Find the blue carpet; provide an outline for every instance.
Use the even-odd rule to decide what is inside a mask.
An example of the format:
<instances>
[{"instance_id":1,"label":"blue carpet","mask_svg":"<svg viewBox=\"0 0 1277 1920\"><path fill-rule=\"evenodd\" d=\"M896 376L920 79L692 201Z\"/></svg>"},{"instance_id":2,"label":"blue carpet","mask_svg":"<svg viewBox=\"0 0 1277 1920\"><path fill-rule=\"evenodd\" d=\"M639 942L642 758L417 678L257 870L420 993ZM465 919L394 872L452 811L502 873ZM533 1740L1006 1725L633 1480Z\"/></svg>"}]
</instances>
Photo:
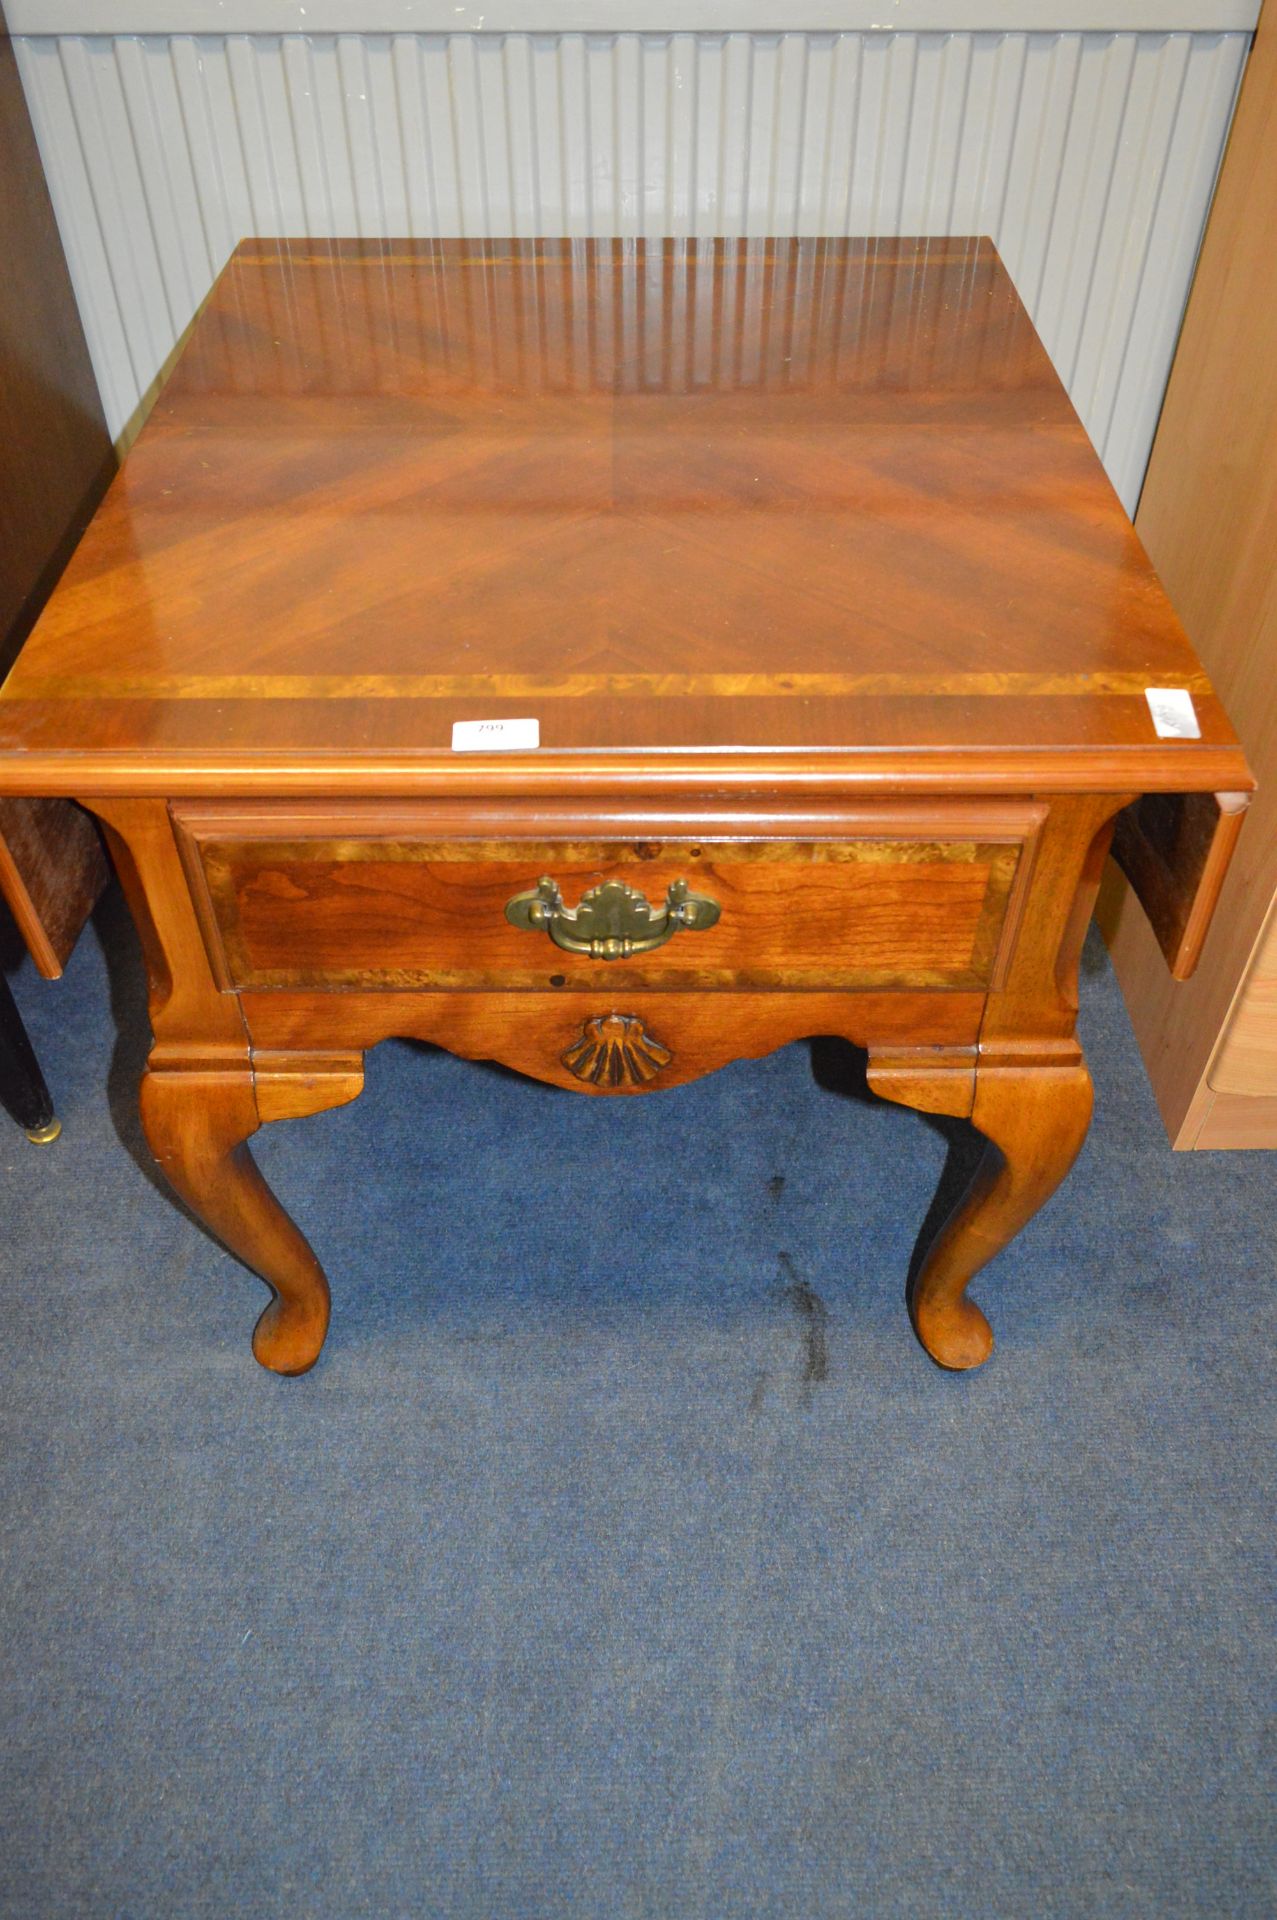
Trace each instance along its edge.
<instances>
[{"instance_id":1,"label":"blue carpet","mask_svg":"<svg viewBox=\"0 0 1277 1920\"><path fill-rule=\"evenodd\" d=\"M165 1199L145 1170L132 1103L143 1038L133 942L112 899L59 987L13 978L66 1128L55 1149L0 1129L5 1722L0 1808L0 1899L5 1916L238 1920L240 1916L704 1917L1265 1915L1274 1913L1274 1160L1264 1155L1170 1155L1103 955L1088 952L1083 1028L1098 1086L1097 1122L1072 1181L977 1286L1000 1343L983 1372L948 1377L924 1358L903 1315L902 1281L947 1156L938 1126L855 1093L854 1055L804 1044L645 1101L587 1101L400 1042L375 1051L361 1102L259 1135L259 1158L333 1277L334 1329L316 1372L286 1383L256 1368L247 1343L264 1291Z\"/></svg>"}]
</instances>

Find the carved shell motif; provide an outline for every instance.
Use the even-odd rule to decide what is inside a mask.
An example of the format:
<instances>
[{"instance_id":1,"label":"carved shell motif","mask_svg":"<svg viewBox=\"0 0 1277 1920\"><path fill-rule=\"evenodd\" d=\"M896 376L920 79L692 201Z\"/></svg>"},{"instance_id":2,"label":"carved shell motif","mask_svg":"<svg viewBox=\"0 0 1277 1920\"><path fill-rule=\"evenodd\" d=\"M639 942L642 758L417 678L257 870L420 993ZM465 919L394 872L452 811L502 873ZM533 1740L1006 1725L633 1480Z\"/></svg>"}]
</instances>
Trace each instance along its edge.
<instances>
[{"instance_id":1,"label":"carved shell motif","mask_svg":"<svg viewBox=\"0 0 1277 1920\"><path fill-rule=\"evenodd\" d=\"M564 1065L582 1082L605 1087L636 1086L650 1082L673 1058L671 1051L647 1034L640 1019L632 1015L611 1014L591 1018L585 1022L580 1035L561 1057Z\"/></svg>"}]
</instances>

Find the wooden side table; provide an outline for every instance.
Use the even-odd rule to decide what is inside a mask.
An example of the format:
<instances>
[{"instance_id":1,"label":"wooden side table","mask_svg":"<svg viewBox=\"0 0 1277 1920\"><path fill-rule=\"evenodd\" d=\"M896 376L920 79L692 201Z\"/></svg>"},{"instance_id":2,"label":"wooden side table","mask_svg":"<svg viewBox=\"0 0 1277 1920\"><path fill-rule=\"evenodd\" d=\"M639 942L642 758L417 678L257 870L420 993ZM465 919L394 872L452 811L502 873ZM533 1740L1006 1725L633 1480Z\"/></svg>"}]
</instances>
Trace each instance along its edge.
<instances>
[{"instance_id":1,"label":"wooden side table","mask_svg":"<svg viewBox=\"0 0 1277 1920\"><path fill-rule=\"evenodd\" d=\"M328 1325L328 1285L306 1242L260 1178L245 1143L260 1124L345 1103L360 1091L364 1051L390 1035L412 1035L598 1097L647 1094L810 1034L838 1034L868 1050L870 1084L888 1100L971 1119L990 1144L973 1186L929 1251L911 1302L922 1343L946 1367L979 1365L992 1335L965 1288L1063 1179L1089 1124L1092 1087L1075 1035L1077 961L1115 822L1173 968L1192 967L1252 782L1236 740L989 242L987 241L247 243L236 252L150 420L0 697L0 789L76 795L105 821L147 951L155 1041L141 1099L151 1146L182 1197L274 1290L253 1340L262 1364L292 1374L315 1362ZM1159 735L1145 689L1171 689L1187 733Z\"/></svg>"}]
</instances>

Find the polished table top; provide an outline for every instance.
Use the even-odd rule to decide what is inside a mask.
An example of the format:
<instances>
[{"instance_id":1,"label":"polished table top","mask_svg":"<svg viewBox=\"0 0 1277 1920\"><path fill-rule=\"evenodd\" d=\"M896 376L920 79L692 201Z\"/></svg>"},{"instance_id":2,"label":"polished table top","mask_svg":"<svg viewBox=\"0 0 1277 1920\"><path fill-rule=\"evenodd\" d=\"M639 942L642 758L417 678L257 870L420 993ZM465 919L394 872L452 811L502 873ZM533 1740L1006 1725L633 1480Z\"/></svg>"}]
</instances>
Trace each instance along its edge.
<instances>
[{"instance_id":1,"label":"polished table top","mask_svg":"<svg viewBox=\"0 0 1277 1920\"><path fill-rule=\"evenodd\" d=\"M948 1368L982 1364L993 1334L965 1287L1064 1178L1087 1132L1092 1086L1075 1034L1078 958L1111 842L1176 973L1195 965L1252 784L1241 750L991 246L982 240L247 244L239 249L0 698L0 789L73 793L103 821L147 952L154 1037L141 1102L156 1159L192 1210L272 1287L253 1352L283 1374L314 1364L329 1320L328 1282L244 1145L259 1127L356 1098L367 1048L402 1034L604 1098L676 1085L814 1033L865 1048L867 1084L890 1101L970 1121L988 1144L967 1192L915 1268L909 1306L925 1349ZM455 721L537 719L541 746L513 753L454 752ZM1195 703L1201 739L1158 738L1145 688L1176 687Z\"/></svg>"},{"instance_id":2,"label":"polished table top","mask_svg":"<svg viewBox=\"0 0 1277 1920\"><path fill-rule=\"evenodd\" d=\"M177 368L0 696L0 786L38 791L428 792L460 779L509 790L635 777L753 781L769 776L950 791L1003 785L1118 792L1250 786L1236 739L989 241L943 240L244 242L217 283ZM527 716L540 721L539 753L460 762L449 750L454 720ZM1188 688L1203 739L1158 741L1144 687Z\"/></svg>"}]
</instances>

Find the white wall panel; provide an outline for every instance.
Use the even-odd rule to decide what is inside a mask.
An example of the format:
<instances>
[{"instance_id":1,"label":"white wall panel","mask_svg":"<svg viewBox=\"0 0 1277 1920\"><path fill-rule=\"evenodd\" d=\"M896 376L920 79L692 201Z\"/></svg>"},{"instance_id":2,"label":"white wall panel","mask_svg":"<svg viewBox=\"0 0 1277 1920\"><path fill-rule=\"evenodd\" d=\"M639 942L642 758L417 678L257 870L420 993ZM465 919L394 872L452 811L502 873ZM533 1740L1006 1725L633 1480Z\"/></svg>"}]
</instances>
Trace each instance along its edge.
<instances>
[{"instance_id":1,"label":"white wall panel","mask_svg":"<svg viewBox=\"0 0 1277 1920\"><path fill-rule=\"evenodd\" d=\"M806 32L800 33L36 35L18 38L18 54L111 427L123 429L238 237L253 234L488 234L991 233L999 247L1124 501L1135 504L1249 34L1201 32Z\"/></svg>"},{"instance_id":2,"label":"white wall panel","mask_svg":"<svg viewBox=\"0 0 1277 1920\"><path fill-rule=\"evenodd\" d=\"M777 0L6 0L6 12L13 34L302 33L527 32L612 34L681 31L779 31ZM1254 30L1261 0L801 0L801 19L790 23L806 30L927 32Z\"/></svg>"}]
</instances>

